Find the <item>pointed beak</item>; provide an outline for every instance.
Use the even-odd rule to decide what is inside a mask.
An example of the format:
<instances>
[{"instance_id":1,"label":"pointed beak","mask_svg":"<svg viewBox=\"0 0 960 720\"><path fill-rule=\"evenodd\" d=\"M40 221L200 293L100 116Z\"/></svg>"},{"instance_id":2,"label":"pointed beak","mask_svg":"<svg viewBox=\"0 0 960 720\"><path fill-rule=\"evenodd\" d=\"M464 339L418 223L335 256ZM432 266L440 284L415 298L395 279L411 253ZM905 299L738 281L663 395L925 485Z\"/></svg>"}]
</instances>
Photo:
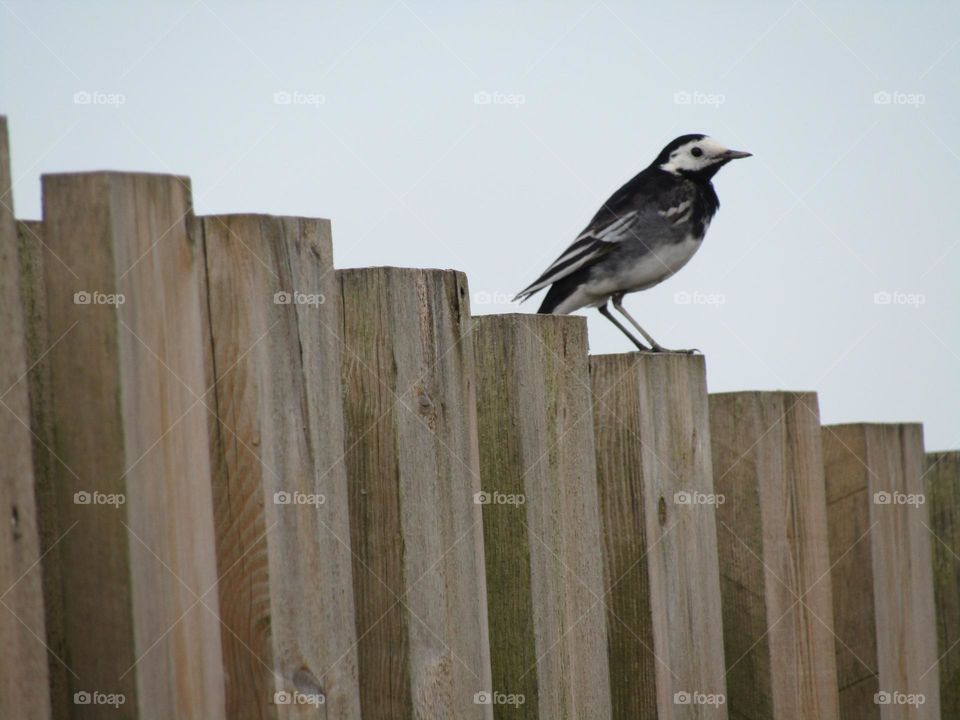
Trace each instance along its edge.
<instances>
[{"instance_id":1,"label":"pointed beak","mask_svg":"<svg viewBox=\"0 0 960 720\"><path fill-rule=\"evenodd\" d=\"M745 151L730 150L726 150L721 156L726 160L730 160L751 157L753 154Z\"/></svg>"}]
</instances>

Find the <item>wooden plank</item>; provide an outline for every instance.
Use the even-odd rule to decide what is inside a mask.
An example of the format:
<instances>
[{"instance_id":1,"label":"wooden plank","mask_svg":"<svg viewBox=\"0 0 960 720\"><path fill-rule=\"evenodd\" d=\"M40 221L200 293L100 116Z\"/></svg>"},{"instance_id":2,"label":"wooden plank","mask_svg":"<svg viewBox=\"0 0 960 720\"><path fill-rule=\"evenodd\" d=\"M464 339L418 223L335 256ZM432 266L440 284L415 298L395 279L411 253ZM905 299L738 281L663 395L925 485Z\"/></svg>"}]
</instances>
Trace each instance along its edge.
<instances>
[{"instance_id":1,"label":"wooden plank","mask_svg":"<svg viewBox=\"0 0 960 720\"><path fill-rule=\"evenodd\" d=\"M65 646L62 634L64 613L61 574L60 539L66 528L62 527L56 512L55 466L58 462L51 450L55 442L52 420L52 398L50 390L49 350L52 344L47 331L46 290L44 275L44 261L49 252L44 248L42 221L18 221L17 228L24 324L29 372L26 377L30 400L30 421L41 562L38 570L42 575L47 654L49 692L52 718L69 717L73 701L69 693L69 671L64 661Z\"/></svg>"},{"instance_id":2,"label":"wooden plank","mask_svg":"<svg viewBox=\"0 0 960 720\"><path fill-rule=\"evenodd\" d=\"M24 322L29 319L22 302L17 232L13 211L10 159L6 118L0 115L0 326L4 335L0 347L0 489L3 534L0 540L0 644L0 717L38 719L50 717L41 570L39 564L41 550L36 506L29 395L27 376L29 367Z\"/></svg>"},{"instance_id":3,"label":"wooden plank","mask_svg":"<svg viewBox=\"0 0 960 720\"><path fill-rule=\"evenodd\" d=\"M597 468L604 539L605 586L608 599L609 658L615 718L726 718L724 661L715 514L713 504L683 502L691 496L712 496L713 490L708 408L704 360L701 356L632 353L591 357Z\"/></svg>"},{"instance_id":4,"label":"wooden plank","mask_svg":"<svg viewBox=\"0 0 960 720\"><path fill-rule=\"evenodd\" d=\"M156 174L84 173L43 176L44 240L51 252L44 265L49 339L68 336L49 352L50 388L53 398L56 512L65 534L59 544L62 573L64 657L71 671L69 695L82 703L72 708L78 717L114 717L119 699L128 717L163 718L191 715L207 718L225 718L212 504L206 410L200 401L204 388L199 249L188 231L191 215L189 186L184 179Z\"/></svg>"},{"instance_id":5,"label":"wooden plank","mask_svg":"<svg viewBox=\"0 0 960 720\"><path fill-rule=\"evenodd\" d=\"M486 316L474 318L474 348L477 370L477 395L485 550L489 606L494 716L500 718L610 717L611 705L607 657L602 565L597 562L601 549L585 319L527 314Z\"/></svg>"},{"instance_id":6,"label":"wooden plank","mask_svg":"<svg viewBox=\"0 0 960 720\"><path fill-rule=\"evenodd\" d=\"M732 717L761 720L773 717L835 720L839 716L823 463L818 402L814 393L766 392L710 394L710 429L715 493L724 500L717 503L718 539L729 711Z\"/></svg>"},{"instance_id":7,"label":"wooden plank","mask_svg":"<svg viewBox=\"0 0 960 720\"><path fill-rule=\"evenodd\" d=\"M473 357L466 278L452 271L374 268L339 271L343 301L343 369L347 459L356 611L363 720L431 717L490 718L492 705L475 703L475 694L490 688L490 675L481 509L472 499L480 489L478 460Z\"/></svg>"},{"instance_id":8,"label":"wooden plank","mask_svg":"<svg viewBox=\"0 0 960 720\"><path fill-rule=\"evenodd\" d=\"M639 434L647 420L642 413L639 373L632 355L608 355L590 357L595 429L596 460L604 547L604 587L608 609L608 650L613 710L612 717L618 719L671 717L670 713L658 714L656 679L658 670L669 670L664 664L659 667L655 650L646 526L646 503L658 501L648 497L644 477L644 447Z\"/></svg>"},{"instance_id":9,"label":"wooden plank","mask_svg":"<svg viewBox=\"0 0 960 720\"><path fill-rule=\"evenodd\" d=\"M924 499L924 461L922 427L914 424L854 424L822 427L822 435L828 510L829 542L841 718L939 718L939 682L936 670L937 650L928 508Z\"/></svg>"},{"instance_id":10,"label":"wooden plank","mask_svg":"<svg viewBox=\"0 0 960 720\"><path fill-rule=\"evenodd\" d=\"M960 717L960 451L927 453L926 496L929 504L930 526L933 537L933 573L935 592L939 663L935 672L939 672L942 718Z\"/></svg>"},{"instance_id":11,"label":"wooden plank","mask_svg":"<svg viewBox=\"0 0 960 720\"><path fill-rule=\"evenodd\" d=\"M208 377L214 498L221 617L227 629L222 635L227 679L227 716L233 718L317 717L317 706L330 718L360 717L346 476L343 461L340 343L341 304L333 267L329 220L248 215L200 217L205 254L209 314Z\"/></svg>"}]
</instances>

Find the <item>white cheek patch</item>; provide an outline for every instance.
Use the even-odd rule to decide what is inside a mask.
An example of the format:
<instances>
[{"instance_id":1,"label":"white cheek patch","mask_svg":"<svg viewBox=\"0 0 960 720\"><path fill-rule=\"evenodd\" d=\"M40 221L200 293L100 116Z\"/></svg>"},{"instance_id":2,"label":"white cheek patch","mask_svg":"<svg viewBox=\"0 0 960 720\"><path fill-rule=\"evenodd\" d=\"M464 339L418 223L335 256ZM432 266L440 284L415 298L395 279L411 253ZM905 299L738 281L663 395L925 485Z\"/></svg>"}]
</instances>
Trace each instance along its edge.
<instances>
[{"instance_id":1,"label":"white cheek patch","mask_svg":"<svg viewBox=\"0 0 960 720\"><path fill-rule=\"evenodd\" d=\"M660 165L661 169L672 174L677 174L680 167L678 160L679 151L673 151L668 162Z\"/></svg>"},{"instance_id":2,"label":"white cheek patch","mask_svg":"<svg viewBox=\"0 0 960 720\"><path fill-rule=\"evenodd\" d=\"M669 161L661 165L661 169L676 175L680 171L696 171L707 167L715 162L716 157L726 152L727 148L708 136L700 140L689 142L671 153ZM691 154L691 150L694 146L699 147L704 153L699 157L695 157Z\"/></svg>"}]
</instances>

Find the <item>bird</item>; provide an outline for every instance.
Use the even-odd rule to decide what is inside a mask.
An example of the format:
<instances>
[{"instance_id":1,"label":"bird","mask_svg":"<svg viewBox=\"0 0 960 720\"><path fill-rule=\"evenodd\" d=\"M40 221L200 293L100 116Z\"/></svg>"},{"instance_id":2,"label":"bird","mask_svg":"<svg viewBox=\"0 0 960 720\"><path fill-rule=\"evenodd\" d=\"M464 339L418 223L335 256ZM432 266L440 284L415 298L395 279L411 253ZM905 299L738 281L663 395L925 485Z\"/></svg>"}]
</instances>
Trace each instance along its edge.
<instances>
[{"instance_id":1,"label":"bird","mask_svg":"<svg viewBox=\"0 0 960 720\"><path fill-rule=\"evenodd\" d=\"M512 298L522 302L544 288L549 288L538 310L539 314L568 314L585 307L595 307L642 351L691 353L697 350L669 350L655 341L624 308L622 303L625 295L654 287L679 271L699 249L720 203L711 180L729 161L752 156L749 152L729 149L705 134L685 134L669 142L650 164L615 192L600 208L586 227L554 262L534 281ZM611 314L608 303L621 314L650 345L645 345Z\"/></svg>"}]
</instances>

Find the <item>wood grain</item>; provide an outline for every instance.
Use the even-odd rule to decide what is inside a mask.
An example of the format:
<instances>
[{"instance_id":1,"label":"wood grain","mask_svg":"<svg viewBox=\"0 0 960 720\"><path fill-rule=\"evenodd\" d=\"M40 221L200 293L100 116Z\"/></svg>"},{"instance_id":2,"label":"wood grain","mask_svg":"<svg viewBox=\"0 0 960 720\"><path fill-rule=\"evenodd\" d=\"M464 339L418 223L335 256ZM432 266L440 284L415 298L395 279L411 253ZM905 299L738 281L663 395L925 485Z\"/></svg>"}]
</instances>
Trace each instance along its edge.
<instances>
[{"instance_id":1,"label":"wood grain","mask_svg":"<svg viewBox=\"0 0 960 720\"><path fill-rule=\"evenodd\" d=\"M227 679L227 715L231 718L315 718L319 703L324 717L351 719L360 715L346 477L343 456L340 344L341 304L333 264L329 221L250 215L230 215L199 218L206 261L206 301L209 308L207 378L215 513L220 606Z\"/></svg>"},{"instance_id":2,"label":"wood grain","mask_svg":"<svg viewBox=\"0 0 960 720\"><path fill-rule=\"evenodd\" d=\"M6 118L0 115L0 326L4 335L0 347L0 502L3 533L0 537L0 691L0 717L39 719L50 717L49 681L45 643L44 610L40 561L41 548L36 501L28 379L29 359L24 327L25 318L29 319L21 291L17 230L14 215Z\"/></svg>"},{"instance_id":3,"label":"wood grain","mask_svg":"<svg viewBox=\"0 0 960 720\"><path fill-rule=\"evenodd\" d=\"M602 565L599 551L601 547L585 320L578 318L542 315L491 315L474 318L474 327L485 549L489 605L493 690L506 695L524 695L523 706L494 705L496 718L609 718L611 710Z\"/></svg>"},{"instance_id":4,"label":"wood grain","mask_svg":"<svg viewBox=\"0 0 960 720\"><path fill-rule=\"evenodd\" d=\"M466 279L453 271L370 268L339 271L343 301L343 372L347 463L357 625L363 720L446 717L490 719L492 706L474 703L474 694L491 687L481 511L472 498L480 489L477 441L473 354Z\"/></svg>"},{"instance_id":5,"label":"wood grain","mask_svg":"<svg viewBox=\"0 0 960 720\"><path fill-rule=\"evenodd\" d=\"M604 539L605 585L608 601L609 659L615 718L726 718L724 660L714 505L682 503L690 494L713 495L708 406L704 360L698 356L632 353L591 357L597 468Z\"/></svg>"},{"instance_id":6,"label":"wood grain","mask_svg":"<svg viewBox=\"0 0 960 720\"><path fill-rule=\"evenodd\" d=\"M939 718L939 682L936 670L937 648L933 592L932 553L927 504L921 501L911 504L892 499L923 498L925 466L922 427L914 424L853 424L822 427L822 435L828 510L828 524L841 718ZM882 705L880 693L897 696L901 701ZM923 703L905 704L903 696L923 696Z\"/></svg>"},{"instance_id":7,"label":"wood grain","mask_svg":"<svg viewBox=\"0 0 960 720\"><path fill-rule=\"evenodd\" d=\"M939 662L935 671L939 674L941 695L941 713L943 718L960 717L960 451L927 453L926 494L929 505L930 527L932 533L933 563Z\"/></svg>"},{"instance_id":8,"label":"wood grain","mask_svg":"<svg viewBox=\"0 0 960 720\"><path fill-rule=\"evenodd\" d=\"M57 489L55 484L57 460L51 451L55 441L52 418L53 398L50 389L50 368L48 351L52 344L47 333L46 289L44 277L44 258L49 255L43 244L43 223L38 221L18 221L17 226L22 298L29 371L26 378L30 399L30 421L41 559L39 570L42 574L47 653L51 715L56 718L68 718L74 703L69 691L68 669L64 663L65 644L62 632L64 625L63 594L61 580L62 568L59 539L67 528L61 526L56 510Z\"/></svg>"},{"instance_id":9,"label":"wood grain","mask_svg":"<svg viewBox=\"0 0 960 720\"><path fill-rule=\"evenodd\" d=\"M714 488L725 500L717 505L718 535L729 710L732 717L761 720L772 717L834 720L839 717L821 433L817 396L812 393L764 392L740 392L709 395Z\"/></svg>"},{"instance_id":10,"label":"wood grain","mask_svg":"<svg viewBox=\"0 0 960 720\"><path fill-rule=\"evenodd\" d=\"M65 533L59 544L62 572L64 659L70 671L70 697L78 692L123 694L123 712L131 718L193 717L225 718L220 626L217 618L216 571L206 410L195 398L205 391L200 294L201 253L188 231L191 215L188 181L170 176L107 172L43 176L44 241L51 251L44 261L52 397L57 518ZM75 717L115 717L117 712L111 704L74 705Z\"/></svg>"}]
</instances>

